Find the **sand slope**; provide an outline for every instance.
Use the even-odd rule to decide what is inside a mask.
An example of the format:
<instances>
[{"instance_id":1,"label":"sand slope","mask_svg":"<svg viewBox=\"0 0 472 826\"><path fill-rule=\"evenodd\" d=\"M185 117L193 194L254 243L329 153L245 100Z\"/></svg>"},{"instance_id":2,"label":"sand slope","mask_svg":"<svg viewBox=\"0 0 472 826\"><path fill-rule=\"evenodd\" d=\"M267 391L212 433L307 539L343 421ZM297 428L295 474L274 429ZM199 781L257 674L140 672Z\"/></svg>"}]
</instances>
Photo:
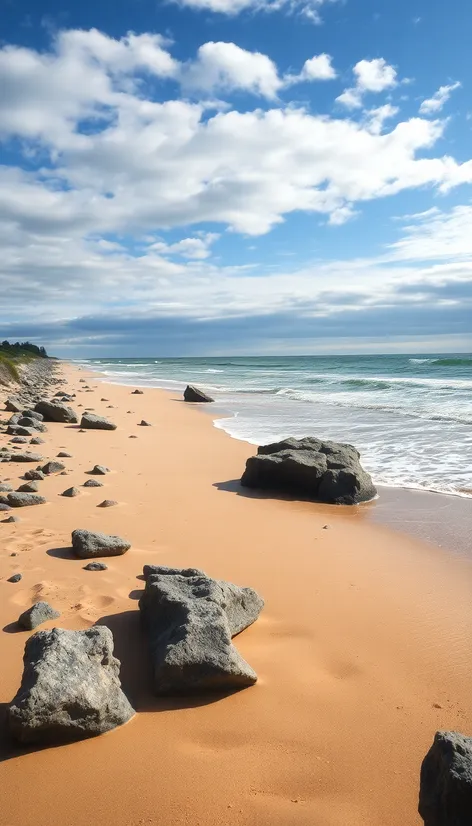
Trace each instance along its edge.
<instances>
[{"instance_id":1,"label":"sand slope","mask_svg":"<svg viewBox=\"0 0 472 826\"><path fill-rule=\"evenodd\" d=\"M60 620L41 627L85 628L96 622L107 623L114 633L117 656L122 660L122 683L138 713L128 725L100 738L60 748L14 754L3 744L0 780L3 791L1 823L10 826L33 826L54 822L69 826L140 826L144 824L287 826L413 826L421 822L416 813L419 766L437 728L456 728L472 734L472 597L472 566L468 562L369 524L364 508L340 509L240 495L234 483L253 447L234 441L212 426L211 418L159 390L131 396L131 388L107 385L92 376L88 394L78 380L87 374L66 366L71 387L79 391L77 402L115 420L117 431L79 433L77 427L50 423L42 455L51 459L63 448L74 455L64 461L71 473L39 482L49 504L16 511L22 521L17 525L0 524L0 703L8 703L19 686L26 632L17 633L14 623L22 609L43 598L63 613ZM158 700L149 693L147 652L139 629L137 603L143 584L139 578L144 562L201 567L211 575L256 588L267 602L259 621L236 639L238 649L259 674L257 686L225 698ZM125 556L107 560L108 572L85 572L82 561L70 558L70 531L80 527L121 534L134 544ZM68 486L81 486L96 462L111 467L102 488L81 488L81 496L69 500L58 495ZM0 464L0 477L17 483L26 466ZM111 509L96 508L105 497L120 503ZM16 586L4 580L18 570L24 575ZM144 417L153 427L137 426Z\"/></svg>"}]
</instances>

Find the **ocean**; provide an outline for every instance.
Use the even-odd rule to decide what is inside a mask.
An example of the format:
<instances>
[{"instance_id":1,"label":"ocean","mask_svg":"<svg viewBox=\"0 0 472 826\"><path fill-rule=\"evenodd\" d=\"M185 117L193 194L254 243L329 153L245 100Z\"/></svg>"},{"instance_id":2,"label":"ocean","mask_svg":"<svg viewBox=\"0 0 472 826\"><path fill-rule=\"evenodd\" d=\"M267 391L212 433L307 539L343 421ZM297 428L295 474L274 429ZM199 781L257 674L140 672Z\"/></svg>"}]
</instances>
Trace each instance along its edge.
<instances>
[{"instance_id":1,"label":"ocean","mask_svg":"<svg viewBox=\"0 0 472 826\"><path fill-rule=\"evenodd\" d=\"M255 444L262 444L292 435L298 437L310 435L354 444L361 452L363 464L379 485L426 490L472 497L472 354L420 355L267 357L232 357L103 359L80 360L81 364L105 374L110 382L143 387L159 387L181 392L189 382L212 394L216 402L209 410L216 416L215 426L224 430L232 437Z\"/></svg>"}]
</instances>

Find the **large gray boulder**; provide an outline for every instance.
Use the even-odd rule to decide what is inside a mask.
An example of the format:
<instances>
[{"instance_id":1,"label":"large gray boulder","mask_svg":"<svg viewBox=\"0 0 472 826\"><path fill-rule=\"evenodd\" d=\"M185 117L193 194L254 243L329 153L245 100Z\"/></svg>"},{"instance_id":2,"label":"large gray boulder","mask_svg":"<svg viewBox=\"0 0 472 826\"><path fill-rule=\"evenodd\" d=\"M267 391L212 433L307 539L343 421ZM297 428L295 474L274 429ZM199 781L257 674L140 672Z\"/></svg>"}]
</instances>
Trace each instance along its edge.
<instances>
[{"instance_id":1,"label":"large gray boulder","mask_svg":"<svg viewBox=\"0 0 472 826\"><path fill-rule=\"evenodd\" d=\"M25 630L33 630L39 625L49 620L58 618L60 616L60 612L56 611L50 604L44 601L39 601L21 614L18 620L18 625Z\"/></svg>"},{"instance_id":2,"label":"large gray boulder","mask_svg":"<svg viewBox=\"0 0 472 826\"><path fill-rule=\"evenodd\" d=\"M203 574L192 576L192 569L180 570L157 566L145 566L146 587L139 603L143 625L148 632L155 693L159 695L176 693L187 694L198 692L231 690L249 686L256 682L257 675L232 644L232 637L256 621L264 602L254 590L209 578Z\"/></svg>"},{"instance_id":3,"label":"large gray boulder","mask_svg":"<svg viewBox=\"0 0 472 826\"><path fill-rule=\"evenodd\" d=\"M27 451L23 452L19 451L15 451L10 454L4 453L4 461L21 462L37 462L42 460L44 458L39 454L35 453L31 453Z\"/></svg>"},{"instance_id":4,"label":"large gray boulder","mask_svg":"<svg viewBox=\"0 0 472 826\"><path fill-rule=\"evenodd\" d=\"M82 529L77 529L72 532L72 545L75 555L80 558L90 558L116 556L122 555L130 549L132 544L118 536L105 534L100 532L93 532Z\"/></svg>"},{"instance_id":5,"label":"large gray boulder","mask_svg":"<svg viewBox=\"0 0 472 826\"><path fill-rule=\"evenodd\" d=\"M23 507L44 504L47 500L42 496L35 493L21 492L17 491L6 494L6 503L11 507Z\"/></svg>"},{"instance_id":6,"label":"large gray boulder","mask_svg":"<svg viewBox=\"0 0 472 826\"><path fill-rule=\"evenodd\" d=\"M73 424L78 422L78 416L72 408L59 401L48 401L44 400L37 403L34 410L41 414L45 421L53 421L63 423L71 423Z\"/></svg>"},{"instance_id":7,"label":"large gray boulder","mask_svg":"<svg viewBox=\"0 0 472 826\"><path fill-rule=\"evenodd\" d=\"M85 412L82 416L80 424L82 428L88 429L111 430L115 430L117 426L106 418L89 412Z\"/></svg>"},{"instance_id":8,"label":"large gray boulder","mask_svg":"<svg viewBox=\"0 0 472 826\"><path fill-rule=\"evenodd\" d=\"M376 491L369 474L365 472L360 463L358 451L351 445L332 442L323 442L311 436L299 440L290 438L272 444L259 447L257 455L249 458L240 483L245 487L273 491L332 504L355 504L375 498Z\"/></svg>"},{"instance_id":9,"label":"large gray boulder","mask_svg":"<svg viewBox=\"0 0 472 826\"><path fill-rule=\"evenodd\" d=\"M51 630L37 632L26 643L24 657L24 668L21 687L7 710L8 727L12 736L21 743L51 744L77 740L101 734L127 722L135 713L121 688L119 677L120 662L113 656L113 635L107 627L97 626L81 631L72 631L55 628Z\"/></svg>"},{"instance_id":10,"label":"large gray boulder","mask_svg":"<svg viewBox=\"0 0 472 826\"><path fill-rule=\"evenodd\" d=\"M18 424L13 425L8 425L7 430L7 435L20 436L28 436L30 437L34 435L35 429L31 427L21 426Z\"/></svg>"},{"instance_id":11,"label":"large gray boulder","mask_svg":"<svg viewBox=\"0 0 472 826\"><path fill-rule=\"evenodd\" d=\"M192 385L188 385L184 392L184 399L186 402L203 403L209 403L214 402L214 399L199 389Z\"/></svg>"},{"instance_id":12,"label":"large gray boulder","mask_svg":"<svg viewBox=\"0 0 472 826\"><path fill-rule=\"evenodd\" d=\"M419 812L426 826L471 826L472 820L472 738L452 731L441 731L436 733L433 743L422 764L420 781Z\"/></svg>"},{"instance_id":13,"label":"large gray boulder","mask_svg":"<svg viewBox=\"0 0 472 826\"><path fill-rule=\"evenodd\" d=\"M47 428L45 424L38 419L22 416L19 420L18 425L26 428L35 430L41 432L47 432Z\"/></svg>"}]
</instances>

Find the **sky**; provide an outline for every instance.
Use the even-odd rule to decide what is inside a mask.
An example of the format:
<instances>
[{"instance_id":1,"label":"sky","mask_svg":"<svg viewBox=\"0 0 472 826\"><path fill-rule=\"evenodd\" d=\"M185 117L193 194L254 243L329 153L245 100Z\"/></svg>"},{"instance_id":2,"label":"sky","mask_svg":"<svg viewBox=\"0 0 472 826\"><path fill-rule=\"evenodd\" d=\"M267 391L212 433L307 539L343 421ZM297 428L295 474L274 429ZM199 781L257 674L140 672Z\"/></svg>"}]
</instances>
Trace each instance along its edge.
<instances>
[{"instance_id":1,"label":"sky","mask_svg":"<svg viewBox=\"0 0 472 826\"><path fill-rule=\"evenodd\" d=\"M457 352L472 351L472 13L466 0L113 0L0 0L0 339L29 339L64 357Z\"/></svg>"}]
</instances>

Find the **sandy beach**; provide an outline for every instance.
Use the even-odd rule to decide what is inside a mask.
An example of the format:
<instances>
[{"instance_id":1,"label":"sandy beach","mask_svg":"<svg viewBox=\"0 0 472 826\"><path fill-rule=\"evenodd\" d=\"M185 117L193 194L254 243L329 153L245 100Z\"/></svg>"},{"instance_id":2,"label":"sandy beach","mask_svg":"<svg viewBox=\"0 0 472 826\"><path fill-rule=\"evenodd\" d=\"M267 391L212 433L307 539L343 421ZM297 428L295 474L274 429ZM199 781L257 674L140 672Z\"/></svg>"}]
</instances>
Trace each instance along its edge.
<instances>
[{"instance_id":1,"label":"sandy beach","mask_svg":"<svg viewBox=\"0 0 472 826\"><path fill-rule=\"evenodd\" d=\"M80 412L87 407L117 423L117 431L79 431L79 426L50 423L40 450L46 460L66 450L68 476L55 475L39 483L48 504L17 510L18 524L0 524L1 704L10 702L21 680L23 648L29 633L16 630L18 614L41 598L61 612L61 617L40 627L82 629L97 623L108 625L114 633L116 654L122 663L122 685L138 713L127 725L101 737L66 746L19 752L3 741L0 772L3 793L1 823L5 826L32 826L54 822L70 826L171 826L420 826L417 806L420 764L438 728L455 729L472 735L472 564L469 559L374 523L370 513L377 503L351 508L331 507L248 495L236 485L253 446L234 440L213 426L211 417L182 402L178 395L152 388L133 396L131 387L105 384L98 376L65 364L61 368L77 397L71 405ZM145 563L200 567L210 575L255 588L266 600L261 618L235 640L238 648L260 677L254 687L222 698L158 699L151 694L146 646L139 623L137 602L144 586L140 574ZM133 545L127 555L107 560L108 571L88 573L70 553L70 533L77 527L125 536ZM102 488L81 488L96 462L110 467ZM0 477L18 488L25 465L1 464ZM72 500L59 495L74 484L81 494ZM105 497L119 503L108 510L96 507ZM5 580L18 571L24 576L16 585ZM84 376L93 392L83 390ZM153 426L139 427L142 418ZM0 435L0 447L10 438Z\"/></svg>"}]
</instances>

